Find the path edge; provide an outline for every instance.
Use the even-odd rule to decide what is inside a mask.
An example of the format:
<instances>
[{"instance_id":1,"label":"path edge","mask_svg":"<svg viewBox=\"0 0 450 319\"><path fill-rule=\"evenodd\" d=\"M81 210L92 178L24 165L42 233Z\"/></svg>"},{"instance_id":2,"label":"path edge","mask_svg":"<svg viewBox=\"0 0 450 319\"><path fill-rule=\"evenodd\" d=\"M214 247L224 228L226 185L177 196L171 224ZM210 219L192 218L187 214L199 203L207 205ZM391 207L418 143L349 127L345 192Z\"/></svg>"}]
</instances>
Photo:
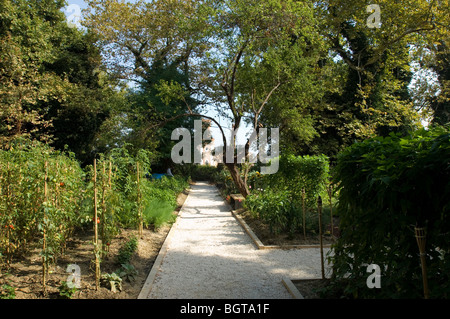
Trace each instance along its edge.
<instances>
[{"instance_id":1,"label":"path edge","mask_svg":"<svg viewBox=\"0 0 450 319\"><path fill-rule=\"evenodd\" d=\"M250 227L241 216L239 216L235 210L231 210L231 213L239 223L252 240L255 245L259 250L268 249L299 249L316 248L320 248L320 245L316 244L306 245L286 245L282 246L274 245L264 245L262 242L253 231ZM331 244L326 244L322 246L324 247L322 248L331 248Z\"/></svg>"},{"instance_id":2,"label":"path edge","mask_svg":"<svg viewBox=\"0 0 450 319\"><path fill-rule=\"evenodd\" d=\"M284 277L282 280L282 282L285 287L294 299L305 299L304 297L296 287L290 278Z\"/></svg>"},{"instance_id":3,"label":"path edge","mask_svg":"<svg viewBox=\"0 0 450 319\"><path fill-rule=\"evenodd\" d=\"M176 222L172 226L161 248L155 261L152 266L152 268L137 298L138 299L149 299L150 292L151 292L156 275L159 270L165 256L167 252L169 244L177 226L179 221L179 217L181 217L185 205L188 200L190 193L189 193L180 210L177 217Z\"/></svg>"}]
</instances>

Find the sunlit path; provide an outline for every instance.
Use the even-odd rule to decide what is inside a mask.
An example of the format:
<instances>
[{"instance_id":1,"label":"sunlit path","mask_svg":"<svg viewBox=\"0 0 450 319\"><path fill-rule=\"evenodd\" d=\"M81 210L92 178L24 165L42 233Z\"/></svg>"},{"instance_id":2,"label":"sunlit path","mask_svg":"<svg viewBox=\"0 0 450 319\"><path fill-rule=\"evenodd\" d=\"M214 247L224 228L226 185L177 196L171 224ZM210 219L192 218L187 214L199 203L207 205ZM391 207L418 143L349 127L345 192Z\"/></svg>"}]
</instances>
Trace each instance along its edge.
<instances>
[{"instance_id":1,"label":"sunlit path","mask_svg":"<svg viewBox=\"0 0 450 319\"><path fill-rule=\"evenodd\" d=\"M154 276L148 298L204 299L208 298L229 299L267 299L292 298L282 283L282 277L299 278L320 278L320 257L318 249L279 250L258 250L230 212L230 207L220 196L215 186L204 183L197 183L192 189L169 236L167 250L162 261Z\"/></svg>"}]
</instances>

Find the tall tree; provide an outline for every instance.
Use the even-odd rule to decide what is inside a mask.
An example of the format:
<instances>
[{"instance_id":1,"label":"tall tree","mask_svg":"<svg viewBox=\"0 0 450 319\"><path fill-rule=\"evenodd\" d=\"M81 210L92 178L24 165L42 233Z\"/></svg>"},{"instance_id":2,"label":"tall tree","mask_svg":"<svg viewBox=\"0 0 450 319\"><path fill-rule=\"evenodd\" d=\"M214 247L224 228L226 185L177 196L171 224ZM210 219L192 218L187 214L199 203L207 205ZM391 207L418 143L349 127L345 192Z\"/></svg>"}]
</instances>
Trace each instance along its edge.
<instances>
[{"instance_id":1,"label":"tall tree","mask_svg":"<svg viewBox=\"0 0 450 319\"><path fill-rule=\"evenodd\" d=\"M231 120L233 130L238 130L245 118L258 136L261 126L268 125L280 128L284 137L291 133L301 139L309 139L314 133L304 109L314 103L319 94L319 89L314 78L314 70L323 48L313 15L313 5L305 1L222 1L217 12L214 52L219 54L211 54L210 71L212 82L210 86L212 101L225 106ZM233 162L225 162L237 187L244 196L250 194L245 179L249 165L240 166L236 154ZM231 138L229 148L236 149L236 139Z\"/></svg>"},{"instance_id":2,"label":"tall tree","mask_svg":"<svg viewBox=\"0 0 450 319\"><path fill-rule=\"evenodd\" d=\"M1 2L0 19L0 102L1 106L0 111L0 137L3 145L8 145L9 141L18 136L26 136L46 141L59 149L64 149L66 144L84 164L90 162L99 148L99 133L105 120L109 118L113 106L119 102L120 98L115 89L115 85L101 72L102 62L100 51L94 44L96 40L93 34L68 26L65 15L62 11L66 1L46 0L32 2L21 0L6 0Z\"/></svg>"},{"instance_id":3,"label":"tall tree","mask_svg":"<svg viewBox=\"0 0 450 319\"><path fill-rule=\"evenodd\" d=\"M90 6L86 25L94 29L109 47L112 56L110 70L139 83L149 94L144 105L155 107L151 97L159 96L166 106L172 103L180 107L180 113L170 117L168 112L161 112L165 120L199 116L205 116L198 102L216 106L219 114L228 117L232 124L232 130L237 131L246 120L257 132L264 123L279 126L284 123L284 127L290 129L292 134L306 138L313 136L313 131L302 110L318 96L320 90L313 85L313 71L317 63L318 53L322 48L313 13L313 4L307 1L287 1L275 0L262 2L252 0L230 1L190 1L186 0L170 1L161 0L148 3L139 0L134 4L109 0L89 1ZM249 192L237 156L227 160L224 151L224 161L239 191L246 197ZM221 128L223 148L236 149L236 139L227 140L224 129L215 118L207 117ZM175 70L186 77L181 80L160 76L166 71ZM150 122L148 127L152 128L155 122Z\"/></svg>"},{"instance_id":4,"label":"tall tree","mask_svg":"<svg viewBox=\"0 0 450 319\"><path fill-rule=\"evenodd\" d=\"M317 141L334 140L333 144L347 143L375 135L385 135L393 131L401 131L405 132L418 125L418 117L408 90L408 86L412 77L410 48L423 45L422 37L430 40L444 37L448 32L445 5L439 1L410 0L396 3L391 1L377 1L378 7L370 6L370 1L349 1L332 0L317 2L317 13L322 23L322 33L326 38L335 57L331 62L341 69L343 62L346 67L344 84L338 93L335 89L328 90L324 119L328 118L332 121L322 121L324 134L319 137ZM379 10L380 25L374 26L372 19L375 15L374 9ZM340 122L339 127L334 126Z\"/></svg>"},{"instance_id":5,"label":"tall tree","mask_svg":"<svg viewBox=\"0 0 450 319\"><path fill-rule=\"evenodd\" d=\"M89 3L84 24L100 36L99 44L105 46L103 51L108 72L117 78L129 83L136 83L128 95L129 106L122 110L122 116L127 118L128 132L125 139L137 148L144 147L156 147L164 161L170 158L171 136L170 131L177 127L189 126L191 120L180 118L167 124L159 130L155 126L169 118L186 112L187 104L194 110L200 101L194 98L196 92L190 81L196 71L192 61L204 48L201 29L202 29L200 7L196 1L137 1L133 3L112 0L87 1ZM178 92L184 92L174 100L169 101L166 95L160 93L169 85L178 88ZM155 140L160 141L159 145L155 145Z\"/></svg>"},{"instance_id":6,"label":"tall tree","mask_svg":"<svg viewBox=\"0 0 450 319\"><path fill-rule=\"evenodd\" d=\"M450 123L450 51L448 41L446 42L443 40L434 44L431 51L433 52L434 58L431 62L430 68L436 73L440 91L440 93L436 96L429 97L430 107L433 112L433 117L432 124L445 125Z\"/></svg>"},{"instance_id":7,"label":"tall tree","mask_svg":"<svg viewBox=\"0 0 450 319\"><path fill-rule=\"evenodd\" d=\"M42 72L41 66L46 62L52 62L55 58L55 47L52 42L53 31L56 21L63 19L63 13L59 11L64 1L46 1L32 2L20 0L15 1L5 0L0 3L0 117L2 121L0 125L1 143L5 146L13 137L33 134L44 140L48 140L50 135L41 133L40 129L48 127L51 122L43 118L43 113L40 109L39 104L55 98L64 99L68 84L66 80L50 72Z\"/></svg>"}]
</instances>

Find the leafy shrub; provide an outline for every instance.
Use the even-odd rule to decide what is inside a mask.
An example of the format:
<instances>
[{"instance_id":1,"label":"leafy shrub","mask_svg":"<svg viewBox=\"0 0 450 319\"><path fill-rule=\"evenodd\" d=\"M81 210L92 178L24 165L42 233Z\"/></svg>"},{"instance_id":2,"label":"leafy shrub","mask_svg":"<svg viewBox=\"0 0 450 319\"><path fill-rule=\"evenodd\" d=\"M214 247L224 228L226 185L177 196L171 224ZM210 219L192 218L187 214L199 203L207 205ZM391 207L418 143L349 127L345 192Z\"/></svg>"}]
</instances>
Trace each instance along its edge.
<instances>
[{"instance_id":1,"label":"leafy shrub","mask_svg":"<svg viewBox=\"0 0 450 319\"><path fill-rule=\"evenodd\" d=\"M124 245L120 247L118 252L117 259L118 263L122 265L123 264L128 264L130 261L134 253L136 252L138 244L138 240L137 237L132 236L129 240L126 241Z\"/></svg>"},{"instance_id":2,"label":"leafy shrub","mask_svg":"<svg viewBox=\"0 0 450 319\"><path fill-rule=\"evenodd\" d=\"M318 229L317 202L318 196L324 194L328 181L329 165L327 156L297 156L289 155L280 157L279 161L279 173L271 175L262 175L258 172L253 172L249 174L249 183L252 187L252 192L246 199L244 205L269 225L271 231L276 232L287 231L285 232L293 233L300 230L303 225L303 212L302 191L305 190L305 232L316 232Z\"/></svg>"},{"instance_id":3,"label":"leafy shrub","mask_svg":"<svg viewBox=\"0 0 450 319\"><path fill-rule=\"evenodd\" d=\"M67 282L68 281L63 281L58 288L59 292L59 297L63 299L70 299L72 298L74 293L76 293L78 289L75 287L70 288Z\"/></svg>"},{"instance_id":4,"label":"leafy shrub","mask_svg":"<svg viewBox=\"0 0 450 319\"><path fill-rule=\"evenodd\" d=\"M134 266L129 263L125 263L127 264L122 264L120 268L116 273L123 279L127 280L130 282L134 281L135 280L138 273Z\"/></svg>"},{"instance_id":5,"label":"leafy shrub","mask_svg":"<svg viewBox=\"0 0 450 319\"><path fill-rule=\"evenodd\" d=\"M339 155L335 175L336 181L340 182L339 209L341 236L333 249L333 271L334 287L343 295L349 297L419 298L422 294L422 279L418 248L414 233L414 226L427 227L426 254L430 292L433 297L448 297L450 292L450 242L448 238L450 231L450 164L450 135L448 129L439 128L428 131L422 130L404 138L393 134L385 138L374 138L352 146ZM367 273L367 264L377 263L382 269L382 289L368 289L366 285Z\"/></svg>"}]
</instances>

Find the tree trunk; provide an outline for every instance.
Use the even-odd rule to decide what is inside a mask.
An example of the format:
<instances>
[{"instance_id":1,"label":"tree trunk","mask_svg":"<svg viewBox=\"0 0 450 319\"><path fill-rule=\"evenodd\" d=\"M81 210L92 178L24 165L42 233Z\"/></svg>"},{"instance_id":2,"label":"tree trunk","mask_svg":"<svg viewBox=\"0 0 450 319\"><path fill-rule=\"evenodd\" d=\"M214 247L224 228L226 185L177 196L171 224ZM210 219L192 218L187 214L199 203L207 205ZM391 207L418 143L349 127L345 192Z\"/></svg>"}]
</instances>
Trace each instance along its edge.
<instances>
[{"instance_id":1,"label":"tree trunk","mask_svg":"<svg viewBox=\"0 0 450 319\"><path fill-rule=\"evenodd\" d=\"M241 194L245 199L249 194L250 193L246 184L242 178L238 167L237 164L233 163L227 163L225 164L228 169L235 184Z\"/></svg>"}]
</instances>

